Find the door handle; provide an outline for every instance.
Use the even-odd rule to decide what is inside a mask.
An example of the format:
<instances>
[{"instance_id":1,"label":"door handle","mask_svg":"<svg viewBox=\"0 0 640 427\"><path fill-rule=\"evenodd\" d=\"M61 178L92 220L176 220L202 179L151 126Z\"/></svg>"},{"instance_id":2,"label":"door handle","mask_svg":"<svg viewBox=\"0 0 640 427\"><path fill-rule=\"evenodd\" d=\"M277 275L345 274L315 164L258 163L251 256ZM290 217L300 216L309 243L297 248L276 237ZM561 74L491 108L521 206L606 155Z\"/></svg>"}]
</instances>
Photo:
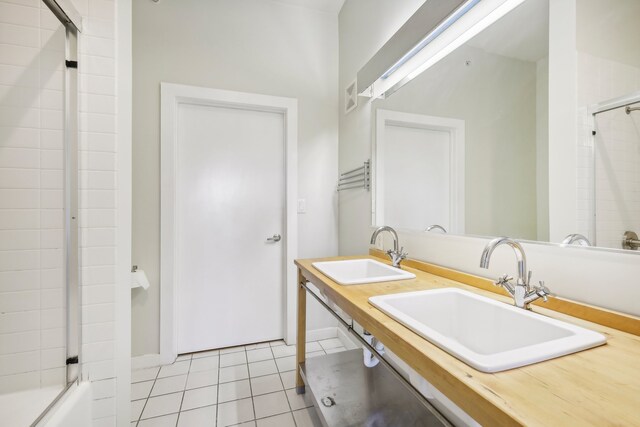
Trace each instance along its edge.
<instances>
[{"instance_id":1,"label":"door handle","mask_svg":"<svg viewBox=\"0 0 640 427\"><path fill-rule=\"evenodd\" d=\"M270 242L279 242L281 239L281 235L277 234L275 234L271 237L267 238L267 241Z\"/></svg>"}]
</instances>

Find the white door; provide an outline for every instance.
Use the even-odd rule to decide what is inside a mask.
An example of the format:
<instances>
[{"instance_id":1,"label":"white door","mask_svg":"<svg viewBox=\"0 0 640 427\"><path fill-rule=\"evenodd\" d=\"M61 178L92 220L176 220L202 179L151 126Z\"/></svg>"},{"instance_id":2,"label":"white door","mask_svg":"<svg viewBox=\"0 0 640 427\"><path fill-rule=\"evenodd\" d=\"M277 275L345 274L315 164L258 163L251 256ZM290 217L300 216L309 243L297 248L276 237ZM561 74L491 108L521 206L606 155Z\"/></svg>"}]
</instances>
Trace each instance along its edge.
<instances>
[{"instance_id":1,"label":"white door","mask_svg":"<svg viewBox=\"0 0 640 427\"><path fill-rule=\"evenodd\" d=\"M177 351L183 353L283 338L283 301L284 289L283 236L285 220L284 115L280 113L191 104L178 104L176 138L176 233Z\"/></svg>"},{"instance_id":2,"label":"white door","mask_svg":"<svg viewBox=\"0 0 640 427\"><path fill-rule=\"evenodd\" d=\"M429 225L438 224L451 231L450 216L450 156L451 136L450 132L425 128L392 125L387 125L385 129L384 162L384 185L385 211L383 212L385 223L395 227L419 230L423 230ZM407 201L407 195L403 188L411 188L412 194L411 200Z\"/></svg>"},{"instance_id":3,"label":"white door","mask_svg":"<svg viewBox=\"0 0 640 427\"><path fill-rule=\"evenodd\" d=\"M423 231L430 225L440 225L451 233L464 234L465 224L465 177L464 120L429 116L388 110L378 109L376 113L376 137L374 155L374 176L373 223L377 225L389 225L393 227ZM407 197L407 191L411 191L411 197Z\"/></svg>"}]
</instances>

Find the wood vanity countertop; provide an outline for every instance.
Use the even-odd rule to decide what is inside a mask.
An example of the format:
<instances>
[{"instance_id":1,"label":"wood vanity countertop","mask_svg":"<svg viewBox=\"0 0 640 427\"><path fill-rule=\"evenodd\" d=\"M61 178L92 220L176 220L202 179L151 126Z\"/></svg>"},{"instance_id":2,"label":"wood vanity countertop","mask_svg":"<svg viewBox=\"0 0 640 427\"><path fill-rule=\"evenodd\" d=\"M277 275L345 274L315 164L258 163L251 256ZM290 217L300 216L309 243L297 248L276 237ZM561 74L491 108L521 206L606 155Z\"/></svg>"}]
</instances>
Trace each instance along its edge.
<instances>
[{"instance_id":1,"label":"wood vanity countertop","mask_svg":"<svg viewBox=\"0 0 640 427\"><path fill-rule=\"evenodd\" d=\"M584 351L511 370L491 374L477 371L424 339L368 303L370 296L449 287L455 287L509 303L512 299L482 289L403 265L403 269L416 274L416 279L359 285L341 286L311 266L312 262L368 258L387 262L374 256L354 256L299 260L295 261L302 275L322 291L357 322L379 339L386 346L483 426L519 425L534 426L640 426L640 337L635 335L537 306L535 312L602 333L607 337L607 344Z\"/></svg>"}]
</instances>

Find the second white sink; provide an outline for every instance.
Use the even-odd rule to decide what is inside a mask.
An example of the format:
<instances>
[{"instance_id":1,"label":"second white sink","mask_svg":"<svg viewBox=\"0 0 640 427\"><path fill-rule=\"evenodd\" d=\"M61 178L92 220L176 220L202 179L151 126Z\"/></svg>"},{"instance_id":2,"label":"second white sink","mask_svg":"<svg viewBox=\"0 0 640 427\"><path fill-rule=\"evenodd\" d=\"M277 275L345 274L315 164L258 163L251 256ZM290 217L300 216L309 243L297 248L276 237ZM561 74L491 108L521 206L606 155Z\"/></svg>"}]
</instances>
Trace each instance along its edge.
<instances>
[{"instance_id":1,"label":"second white sink","mask_svg":"<svg viewBox=\"0 0 640 427\"><path fill-rule=\"evenodd\" d=\"M351 285L409 279L417 277L412 273L408 272L371 259L356 259L352 260L348 260L321 262L317 262L311 263L314 267L336 282L342 285Z\"/></svg>"},{"instance_id":2,"label":"second white sink","mask_svg":"<svg viewBox=\"0 0 640 427\"><path fill-rule=\"evenodd\" d=\"M519 308L466 291L454 288L441 289L377 296L369 298L370 303L426 339L479 371L488 372L497 372L534 363L591 348L606 343L606 338L599 333Z\"/></svg>"}]
</instances>

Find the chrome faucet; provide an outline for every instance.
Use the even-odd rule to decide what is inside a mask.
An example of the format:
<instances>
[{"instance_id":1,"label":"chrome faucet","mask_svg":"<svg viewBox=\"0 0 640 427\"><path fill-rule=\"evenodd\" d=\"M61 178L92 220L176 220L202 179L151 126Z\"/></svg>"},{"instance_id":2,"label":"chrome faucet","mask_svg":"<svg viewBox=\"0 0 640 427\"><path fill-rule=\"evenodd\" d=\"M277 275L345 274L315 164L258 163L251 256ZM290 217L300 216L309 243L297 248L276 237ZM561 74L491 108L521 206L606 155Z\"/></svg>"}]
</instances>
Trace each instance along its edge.
<instances>
[{"instance_id":1,"label":"chrome faucet","mask_svg":"<svg viewBox=\"0 0 640 427\"><path fill-rule=\"evenodd\" d=\"M392 234L393 238L393 249L386 252L390 258L392 262L392 267L400 268L400 263L405 259L408 254L403 252L403 248L398 249L398 236L395 230L388 226L381 226L375 230L371 237L370 244L374 245L378 236L381 232L386 231Z\"/></svg>"},{"instance_id":2,"label":"chrome faucet","mask_svg":"<svg viewBox=\"0 0 640 427\"><path fill-rule=\"evenodd\" d=\"M490 258L494 250L499 246L505 244L510 246L514 251L517 259L518 269L518 277L515 284L509 282L514 279L505 274L496 281L495 285L504 287L509 294L514 298L514 305L520 308L530 309L530 303L540 298L547 302L547 296L552 296L551 292L544 284L544 282L539 282L539 286L531 288L530 283L532 272L527 270L525 251L519 243L507 237L499 237L489 242L484 249L481 258L480 267L485 269L489 267Z\"/></svg>"},{"instance_id":3,"label":"chrome faucet","mask_svg":"<svg viewBox=\"0 0 640 427\"><path fill-rule=\"evenodd\" d=\"M577 244L580 246L592 246L588 238L581 234L568 234L562 242L562 244L566 244L569 245L573 244Z\"/></svg>"},{"instance_id":4,"label":"chrome faucet","mask_svg":"<svg viewBox=\"0 0 640 427\"><path fill-rule=\"evenodd\" d=\"M446 229L443 227L437 224L433 224L435 225L431 225L425 229L425 232L429 232L433 230L438 229L442 231L443 233L447 233Z\"/></svg>"}]
</instances>

